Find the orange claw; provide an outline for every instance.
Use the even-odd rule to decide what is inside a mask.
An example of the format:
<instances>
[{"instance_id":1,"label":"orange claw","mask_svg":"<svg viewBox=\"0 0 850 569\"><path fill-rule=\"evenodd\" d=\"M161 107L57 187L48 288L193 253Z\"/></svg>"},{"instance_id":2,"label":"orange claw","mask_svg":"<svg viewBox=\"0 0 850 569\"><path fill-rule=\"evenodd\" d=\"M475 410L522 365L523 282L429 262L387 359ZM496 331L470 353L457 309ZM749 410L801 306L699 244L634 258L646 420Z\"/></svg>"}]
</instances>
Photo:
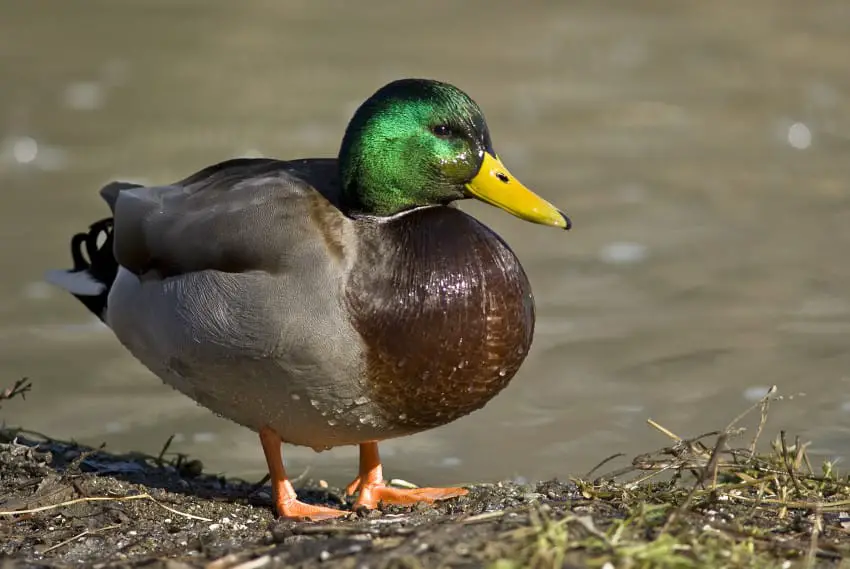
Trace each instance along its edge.
<instances>
[{"instance_id":1,"label":"orange claw","mask_svg":"<svg viewBox=\"0 0 850 569\"><path fill-rule=\"evenodd\" d=\"M360 495L355 503L354 508L364 507L368 509L374 509L381 503L396 505L411 505L419 502L432 503L436 501L466 495L468 490L461 488L428 488L400 489L387 486L383 478L382 467L376 442L360 444L360 471L356 479L345 488L346 495L354 494L359 488Z\"/></svg>"},{"instance_id":2,"label":"orange claw","mask_svg":"<svg viewBox=\"0 0 850 569\"><path fill-rule=\"evenodd\" d=\"M284 468L282 459L281 448L282 441L277 433L268 427L264 427L259 430L259 434L268 466L270 475L274 502L277 513L280 517L293 519L324 520L344 516L347 512L326 507L307 504L299 501Z\"/></svg>"}]
</instances>

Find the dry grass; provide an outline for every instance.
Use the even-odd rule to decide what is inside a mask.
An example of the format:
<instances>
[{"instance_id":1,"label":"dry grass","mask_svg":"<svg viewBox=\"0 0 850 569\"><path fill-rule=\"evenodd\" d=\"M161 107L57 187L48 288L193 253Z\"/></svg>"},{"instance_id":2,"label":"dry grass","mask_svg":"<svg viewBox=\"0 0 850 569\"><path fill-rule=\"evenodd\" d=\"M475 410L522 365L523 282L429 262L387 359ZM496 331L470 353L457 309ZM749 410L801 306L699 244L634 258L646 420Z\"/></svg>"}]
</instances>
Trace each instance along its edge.
<instances>
[{"instance_id":1,"label":"dry grass","mask_svg":"<svg viewBox=\"0 0 850 569\"><path fill-rule=\"evenodd\" d=\"M522 544L511 558L500 559L492 566L501 569L520 567L560 567L570 558L577 566L646 568L749 567L817 567L838 566L850 553L850 515L850 478L840 475L828 461L815 471L805 451L809 443L789 442L783 431L776 436L767 452L757 452L771 402L777 397L774 386L761 401L731 422L725 429L689 438L681 437L649 419L648 423L671 439L672 444L657 451L635 457L630 466L592 479L588 476L574 480L586 502L572 507L586 512L583 517L571 513L554 520L543 511L534 516L532 524L511 536ZM746 432L738 424L755 410L759 412L758 427L745 448L732 445Z\"/></svg>"},{"instance_id":2,"label":"dry grass","mask_svg":"<svg viewBox=\"0 0 850 569\"><path fill-rule=\"evenodd\" d=\"M18 380L10 387L0 390L0 402L18 397L25 399L25 395L31 390L31 383L26 377Z\"/></svg>"}]
</instances>

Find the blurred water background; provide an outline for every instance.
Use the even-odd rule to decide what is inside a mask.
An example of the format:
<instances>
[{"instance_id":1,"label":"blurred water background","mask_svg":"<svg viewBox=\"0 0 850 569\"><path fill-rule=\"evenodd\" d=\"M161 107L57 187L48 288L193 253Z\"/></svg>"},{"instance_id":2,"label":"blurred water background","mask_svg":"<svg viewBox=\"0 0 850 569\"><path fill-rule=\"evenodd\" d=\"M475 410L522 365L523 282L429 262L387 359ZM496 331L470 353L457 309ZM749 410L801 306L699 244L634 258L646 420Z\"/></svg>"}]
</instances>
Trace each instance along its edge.
<instances>
[{"instance_id":1,"label":"blurred water background","mask_svg":"<svg viewBox=\"0 0 850 569\"><path fill-rule=\"evenodd\" d=\"M199 458L212 470L258 478L266 470L256 435L198 407L147 372L72 298L40 281L44 269L68 266L68 236L109 213L96 192L109 179L168 182L221 159L243 154L290 158L334 155L353 108L386 81L405 76L426 76L454 82L481 103L504 162L522 181L569 212L576 226L568 235L531 225L484 205L463 205L506 238L527 268L536 296L539 321L532 353L511 386L483 410L446 427L382 445L388 475L428 483L579 475L610 453L646 451L668 442L644 423L649 416L683 435L720 428L773 384L794 398L772 409L770 426L810 440L816 458L845 457L850 451L850 4L844 0L763 0L672 3L659 0L526 2L437 0L429 3L187 0L0 0L0 386L27 375L36 383L28 401L4 406L4 421L81 442L156 453L169 435L176 434L172 449ZM354 447L317 454L308 449L287 448L289 470L345 483L357 468Z\"/></svg>"}]
</instances>

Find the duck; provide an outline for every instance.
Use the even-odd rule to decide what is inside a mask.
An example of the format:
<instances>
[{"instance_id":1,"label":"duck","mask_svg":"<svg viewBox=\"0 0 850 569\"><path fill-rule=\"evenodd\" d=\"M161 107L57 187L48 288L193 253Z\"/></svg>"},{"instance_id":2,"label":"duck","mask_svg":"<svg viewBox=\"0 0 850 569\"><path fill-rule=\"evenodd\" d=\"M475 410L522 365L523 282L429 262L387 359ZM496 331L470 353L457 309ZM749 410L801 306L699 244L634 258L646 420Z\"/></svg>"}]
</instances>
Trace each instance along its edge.
<instances>
[{"instance_id":1,"label":"duck","mask_svg":"<svg viewBox=\"0 0 850 569\"><path fill-rule=\"evenodd\" d=\"M352 509L427 503L463 496L468 488L400 488L386 483L378 443L442 426L478 410L507 386L529 353L534 331L535 307L530 282L515 253L497 233L456 206L461 199L478 199L528 222L568 230L573 225L566 214L516 180L495 152L482 110L470 96L452 84L430 79L404 78L383 85L357 108L345 129L337 158L234 158L208 166L176 182L155 186L113 181L99 191L112 213L71 238L72 268L48 271L45 280L67 291L104 322L127 351L164 382L211 411L258 433L268 467L274 508L280 518L323 520L351 514L345 510L300 501L283 464L282 442L322 450L358 444L360 469L344 493L356 497Z\"/></svg>"}]
</instances>

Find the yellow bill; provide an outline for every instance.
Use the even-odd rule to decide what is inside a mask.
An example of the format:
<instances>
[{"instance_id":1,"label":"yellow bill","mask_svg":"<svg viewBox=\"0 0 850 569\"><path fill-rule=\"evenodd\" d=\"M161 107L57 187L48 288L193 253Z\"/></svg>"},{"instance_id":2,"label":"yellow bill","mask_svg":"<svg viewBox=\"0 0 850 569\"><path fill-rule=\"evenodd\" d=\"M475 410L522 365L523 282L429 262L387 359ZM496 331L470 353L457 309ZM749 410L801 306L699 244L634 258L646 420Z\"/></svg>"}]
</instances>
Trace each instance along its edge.
<instances>
[{"instance_id":1,"label":"yellow bill","mask_svg":"<svg viewBox=\"0 0 850 569\"><path fill-rule=\"evenodd\" d=\"M567 229L571 229L571 222L568 217L551 204L534 193L514 178L497 157L485 152L480 170L472 180L466 184L466 188L473 197L504 210L522 219L535 223Z\"/></svg>"}]
</instances>

